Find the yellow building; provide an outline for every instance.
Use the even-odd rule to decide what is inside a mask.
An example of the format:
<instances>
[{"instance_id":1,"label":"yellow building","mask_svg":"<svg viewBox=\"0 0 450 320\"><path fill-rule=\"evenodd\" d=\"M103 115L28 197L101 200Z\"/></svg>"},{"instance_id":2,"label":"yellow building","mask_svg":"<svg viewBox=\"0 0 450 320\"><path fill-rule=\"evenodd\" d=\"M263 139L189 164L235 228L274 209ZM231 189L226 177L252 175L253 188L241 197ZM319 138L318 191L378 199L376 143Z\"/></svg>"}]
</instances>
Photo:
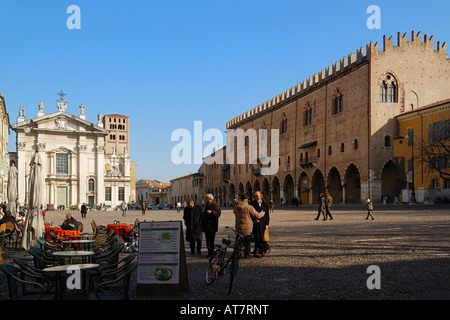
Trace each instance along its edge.
<instances>
[{"instance_id":1,"label":"yellow building","mask_svg":"<svg viewBox=\"0 0 450 320\"><path fill-rule=\"evenodd\" d=\"M450 198L450 99L448 99L406 112L400 115L396 116L397 122L398 135L394 140L394 156L404 170L405 177L401 178L402 190L402 202L414 202L413 196L417 202L422 202L439 200L445 197Z\"/></svg>"}]
</instances>

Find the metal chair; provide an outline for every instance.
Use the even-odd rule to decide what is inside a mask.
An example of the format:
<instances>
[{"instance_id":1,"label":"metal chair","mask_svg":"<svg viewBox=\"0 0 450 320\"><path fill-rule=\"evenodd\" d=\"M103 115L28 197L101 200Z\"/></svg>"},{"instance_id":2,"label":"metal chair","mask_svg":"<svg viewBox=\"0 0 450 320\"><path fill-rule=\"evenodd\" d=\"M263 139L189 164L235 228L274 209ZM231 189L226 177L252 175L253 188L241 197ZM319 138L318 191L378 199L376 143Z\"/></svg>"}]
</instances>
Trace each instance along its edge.
<instances>
[{"instance_id":1,"label":"metal chair","mask_svg":"<svg viewBox=\"0 0 450 320\"><path fill-rule=\"evenodd\" d=\"M134 262L127 265L122 271L121 275L116 278L112 280L108 280L100 283L95 287L93 292L90 295L90 300L129 300L129 292L130 280L132 272L137 268L138 262Z\"/></svg>"},{"instance_id":2,"label":"metal chair","mask_svg":"<svg viewBox=\"0 0 450 320\"><path fill-rule=\"evenodd\" d=\"M52 256L51 254L47 253L43 250L41 248L35 247L34 246L30 248L28 252L33 256L34 266L36 268L41 270L47 267L59 265L64 265L64 258Z\"/></svg>"},{"instance_id":3,"label":"metal chair","mask_svg":"<svg viewBox=\"0 0 450 320\"><path fill-rule=\"evenodd\" d=\"M10 300L53 300L57 297L53 294L47 292L52 288L52 282L45 281L45 279L29 273L10 264L5 263L0 266L0 269L6 274L8 285Z\"/></svg>"}]
</instances>

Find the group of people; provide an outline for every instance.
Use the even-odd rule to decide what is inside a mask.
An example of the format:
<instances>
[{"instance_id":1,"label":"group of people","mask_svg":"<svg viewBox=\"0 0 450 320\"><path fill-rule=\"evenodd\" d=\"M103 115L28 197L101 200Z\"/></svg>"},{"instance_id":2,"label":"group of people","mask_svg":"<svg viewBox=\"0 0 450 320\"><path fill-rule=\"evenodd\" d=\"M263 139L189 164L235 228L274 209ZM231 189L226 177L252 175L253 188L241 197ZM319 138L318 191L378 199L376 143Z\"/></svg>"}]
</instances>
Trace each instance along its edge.
<instances>
[{"instance_id":1,"label":"group of people","mask_svg":"<svg viewBox=\"0 0 450 320\"><path fill-rule=\"evenodd\" d=\"M329 193L324 194L320 193L319 207L317 216L313 219L317 221L322 213L323 217L324 222L329 216L329 220L333 220L333 218L330 211L331 206L333 202L333 199ZM373 211L373 203L370 198L368 198L366 203L367 215L365 219L368 220L370 216L372 220L374 220Z\"/></svg>"},{"instance_id":2,"label":"group of people","mask_svg":"<svg viewBox=\"0 0 450 320\"><path fill-rule=\"evenodd\" d=\"M333 202L333 199L329 193L325 193L327 194L325 195L322 193L320 193L319 206L318 213L315 219L316 220L318 220L321 214L323 215L323 219L325 222L329 216L329 220L333 220L333 218L330 211L331 206Z\"/></svg>"},{"instance_id":3,"label":"group of people","mask_svg":"<svg viewBox=\"0 0 450 320\"><path fill-rule=\"evenodd\" d=\"M6 202L1 205L0 210L0 226L7 223L8 222L12 222L15 230L22 230L24 225L26 213L26 208L20 207L19 212L15 218L11 213L11 212L7 207ZM5 228L0 228L1 230L5 229L5 231L10 233L14 230L10 230Z\"/></svg>"},{"instance_id":4,"label":"group of people","mask_svg":"<svg viewBox=\"0 0 450 320\"><path fill-rule=\"evenodd\" d=\"M250 255L251 238L254 240L254 249L253 253L255 257L264 257L270 250L267 239L269 220L269 206L262 198L262 193L258 191L253 194L253 201L249 201L247 195L243 194L239 202L234 205L233 211L235 215L235 227L236 231L242 234L247 235L251 234L251 237L245 237L244 250L244 254L247 259ZM221 211L219 205L215 202L212 194L205 194L205 203L203 207L191 200L184 209L183 218L186 228L186 239L189 243L192 254L201 254L201 246L203 234L205 234L205 238L207 250L207 257L211 257L214 252L215 236L218 230L218 224Z\"/></svg>"}]
</instances>

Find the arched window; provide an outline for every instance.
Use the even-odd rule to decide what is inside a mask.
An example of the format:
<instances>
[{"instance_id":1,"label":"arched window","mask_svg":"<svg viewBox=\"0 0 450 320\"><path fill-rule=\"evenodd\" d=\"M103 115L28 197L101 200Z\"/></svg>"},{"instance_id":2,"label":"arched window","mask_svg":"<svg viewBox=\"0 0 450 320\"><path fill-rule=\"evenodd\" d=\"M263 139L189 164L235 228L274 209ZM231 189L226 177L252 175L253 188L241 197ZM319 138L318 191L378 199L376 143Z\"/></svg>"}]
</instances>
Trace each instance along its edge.
<instances>
[{"instance_id":1,"label":"arched window","mask_svg":"<svg viewBox=\"0 0 450 320\"><path fill-rule=\"evenodd\" d=\"M380 86L380 101L382 102L386 102L387 100L387 86L385 82L383 81Z\"/></svg>"},{"instance_id":2,"label":"arched window","mask_svg":"<svg viewBox=\"0 0 450 320\"><path fill-rule=\"evenodd\" d=\"M332 155L332 147L330 144L328 147L328 155Z\"/></svg>"},{"instance_id":3,"label":"arched window","mask_svg":"<svg viewBox=\"0 0 450 320\"><path fill-rule=\"evenodd\" d=\"M386 73L383 73L379 81L380 89L380 102L384 102L393 103L398 102L398 82L397 78L393 73L389 72L384 72Z\"/></svg>"},{"instance_id":4,"label":"arched window","mask_svg":"<svg viewBox=\"0 0 450 320\"><path fill-rule=\"evenodd\" d=\"M395 84L391 82L388 88L387 99L388 97L388 102L396 102L396 86Z\"/></svg>"},{"instance_id":5,"label":"arched window","mask_svg":"<svg viewBox=\"0 0 450 320\"><path fill-rule=\"evenodd\" d=\"M283 115L281 119L281 124L280 129L282 135L284 133L287 132L287 118L285 113L283 113Z\"/></svg>"},{"instance_id":6,"label":"arched window","mask_svg":"<svg viewBox=\"0 0 450 320\"><path fill-rule=\"evenodd\" d=\"M340 152L343 153L345 149L343 141L340 145Z\"/></svg>"},{"instance_id":7,"label":"arched window","mask_svg":"<svg viewBox=\"0 0 450 320\"><path fill-rule=\"evenodd\" d=\"M338 114L343 112L343 95L342 91L339 87L334 91L333 96L333 114Z\"/></svg>"}]
</instances>

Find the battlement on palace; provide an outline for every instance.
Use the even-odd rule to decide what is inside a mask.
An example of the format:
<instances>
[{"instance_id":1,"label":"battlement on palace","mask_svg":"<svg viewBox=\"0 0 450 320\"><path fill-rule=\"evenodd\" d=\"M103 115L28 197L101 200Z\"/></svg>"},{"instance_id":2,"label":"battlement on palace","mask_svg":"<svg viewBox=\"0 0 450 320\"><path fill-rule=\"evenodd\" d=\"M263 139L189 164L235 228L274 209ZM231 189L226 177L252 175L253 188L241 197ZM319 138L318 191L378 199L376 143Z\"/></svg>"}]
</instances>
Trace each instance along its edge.
<instances>
[{"instance_id":1,"label":"battlement on palace","mask_svg":"<svg viewBox=\"0 0 450 320\"><path fill-rule=\"evenodd\" d=\"M434 36L429 37L424 34L424 42L421 41L421 32L416 33L412 31L410 40L407 39L407 33L402 34L399 32L397 35L397 47L393 43L393 36L389 37L383 36L383 47L381 51L378 44L371 42L353 52L336 62L292 87L246 112L242 113L226 123L227 128L233 127L241 122L253 117L264 111L275 107L297 96L304 94L326 82L333 78L338 76L356 67L365 62L372 57L376 57L377 55L389 53L392 50L397 50L405 48L412 49L428 50L440 55L445 59L449 59L446 53L446 43L437 42L436 50L434 44Z\"/></svg>"}]
</instances>

